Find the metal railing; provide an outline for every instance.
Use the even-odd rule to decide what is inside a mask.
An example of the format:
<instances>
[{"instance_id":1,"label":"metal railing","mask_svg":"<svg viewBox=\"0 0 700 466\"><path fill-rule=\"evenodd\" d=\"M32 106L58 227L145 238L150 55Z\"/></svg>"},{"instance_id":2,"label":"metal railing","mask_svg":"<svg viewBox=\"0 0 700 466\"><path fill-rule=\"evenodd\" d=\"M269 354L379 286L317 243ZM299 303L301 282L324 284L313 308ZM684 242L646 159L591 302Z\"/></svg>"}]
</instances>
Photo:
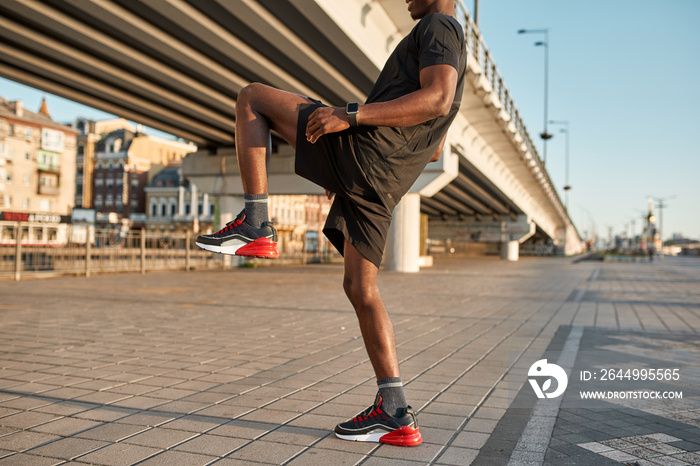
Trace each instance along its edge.
<instances>
[{"instance_id":1,"label":"metal railing","mask_svg":"<svg viewBox=\"0 0 700 466\"><path fill-rule=\"evenodd\" d=\"M477 26L472 20L462 0L455 0L455 7L458 19L465 31L465 40L467 44L469 54L477 61L485 78L491 87L493 93L501 103L501 108L510 118L528 151L532 156L532 160L535 165L530 167L534 174L542 178L541 183L545 187L557 209L564 218L569 218L568 214L554 186L542 160L538 153L507 87L494 62Z\"/></svg>"},{"instance_id":2,"label":"metal railing","mask_svg":"<svg viewBox=\"0 0 700 466\"><path fill-rule=\"evenodd\" d=\"M112 272L129 272L144 273L157 270L185 270L242 266L282 265L331 262L339 259L339 254L332 249L315 252L301 251L280 251L281 258L272 262L263 259L239 258L226 260L224 256L200 249L194 244L196 236L188 232L148 232L144 230L134 230L123 233L119 230L101 229L85 226L66 226L65 234L60 234L59 239L47 238L42 242L28 236L30 225L24 222L2 222L2 230L0 234L0 278L13 278L19 282L22 276L49 275L82 275L88 277L92 274Z\"/></svg>"},{"instance_id":3,"label":"metal railing","mask_svg":"<svg viewBox=\"0 0 700 466\"><path fill-rule=\"evenodd\" d=\"M24 238L27 228L26 224L3 225L3 240L0 246L0 277L14 276L15 280L19 280L22 275L47 274L73 274L89 276L93 273L112 272L137 272L144 273L149 270L209 268L218 266L222 263L216 259L214 254L195 247L193 238L189 233L178 233L166 234L146 232L142 230L130 231L124 234L117 230L98 230L88 227L77 227L67 226L66 239L57 241L31 242Z\"/></svg>"},{"instance_id":4,"label":"metal railing","mask_svg":"<svg viewBox=\"0 0 700 466\"><path fill-rule=\"evenodd\" d=\"M483 40L478 27L472 20L466 8L461 0L456 0L455 5L458 18L464 29L469 54L477 61L483 73L484 77L488 82L493 90L493 92L502 104L502 109L510 116L511 120L517 129L528 149L536 160L540 163L540 158L508 89L504 83L504 81Z\"/></svg>"}]
</instances>

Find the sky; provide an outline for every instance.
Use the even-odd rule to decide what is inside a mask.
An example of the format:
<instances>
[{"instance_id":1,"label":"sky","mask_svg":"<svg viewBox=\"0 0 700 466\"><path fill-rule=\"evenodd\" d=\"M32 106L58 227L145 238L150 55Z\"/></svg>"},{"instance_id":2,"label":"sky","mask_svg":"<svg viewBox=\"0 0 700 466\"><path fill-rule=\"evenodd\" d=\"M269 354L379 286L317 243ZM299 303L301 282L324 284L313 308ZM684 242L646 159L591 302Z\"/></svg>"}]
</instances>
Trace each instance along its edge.
<instances>
[{"instance_id":1,"label":"sky","mask_svg":"<svg viewBox=\"0 0 700 466\"><path fill-rule=\"evenodd\" d=\"M637 235L641 232L641 215L648 210L648 196L664 199L663 222L664 240L676 232L691 238L700 238L700 57L700 0L596 0L584 1L562 0L480 0L478 24L483 37L541 156L543 143L538 135L544 128L544 48L533 44L544 39L543 34L517 34L520 29L549 29L549 120L568 120L570 129L569 212L580 233L595 231L606 239L610 228L614 234L622 233L634 219ZM557 132L562 126L550 125L549 132L556 136L548 142L547 169L563 201L565 180L565 135ZM475 0L463 0L464 5L471 11Z\"/></svg>"},{"instance_id":2,"label":"sky","mask_svg":"<svg viewBox=\"0 0 700 466\"><path fill-rule=\"evenodd\" d=\"M483 38L541 155L542 142L537 135L544 129L544 47L533 46L544 35L516 33L520 29L549 29L549 91L548 120L569 120L570 138L569 163L569 213L581 235L596 233L603 238L627 232L641 233L643 215L647 212L649 195L664 201L663 218L663 236L665 240L675 232L694 239L700 238L700 63L697 57L700 49L700 0L592 0L584 2L569 0L480 0L478 21ZM79 116L95 119L111 118L108 114L0 78L0 95L11 100L22 99L28 110L37 111L44 95L53 119L60 122L69 122ZM565 135L557 131L562 126L550 125L548 131L556 136L548 142L547 167L551 179L564 202L565 168ZM462 0L468 10L472 10L475 0ZM151 135L165 135L154 130L148 130Z\"/></svg>"}]
</instances>

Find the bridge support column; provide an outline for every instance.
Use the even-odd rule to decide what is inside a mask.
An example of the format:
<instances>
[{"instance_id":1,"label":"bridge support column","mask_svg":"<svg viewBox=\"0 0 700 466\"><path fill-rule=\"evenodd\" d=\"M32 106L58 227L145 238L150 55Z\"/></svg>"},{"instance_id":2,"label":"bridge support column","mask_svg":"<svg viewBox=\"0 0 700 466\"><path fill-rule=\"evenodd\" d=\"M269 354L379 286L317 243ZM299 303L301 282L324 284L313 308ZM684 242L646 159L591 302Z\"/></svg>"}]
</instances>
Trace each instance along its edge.
<instances>
[{"instance_id":1,"label":"bridge support column","mask_svg":"<svg viewBox=\"0 0 700 466\"><path fill-rule=\"evenodd\" d=\"M502 253L501 258L510 261L518 261L519 257L519 241L516 240L506 241L506 242L502 243Z\"/></svg>"},{"instance_id":2,"label":"bridge support column","mask_svg":"<svg viewBox=\"0 0 700 466\"><path fill-rule=\"evenodd\" d=\"M408 193L401 200L394 210L385 253L385 264L388 270L403 272L419 272L420 236L420 193Z\"/></svg>"}]
</instances>

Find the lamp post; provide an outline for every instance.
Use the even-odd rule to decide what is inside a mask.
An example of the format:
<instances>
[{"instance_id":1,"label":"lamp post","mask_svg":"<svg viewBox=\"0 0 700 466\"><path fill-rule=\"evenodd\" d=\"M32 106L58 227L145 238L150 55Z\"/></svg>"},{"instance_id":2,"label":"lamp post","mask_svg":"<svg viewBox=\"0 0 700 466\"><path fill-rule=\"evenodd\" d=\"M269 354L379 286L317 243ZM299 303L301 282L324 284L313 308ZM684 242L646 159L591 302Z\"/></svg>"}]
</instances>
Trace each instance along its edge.
<instances>
[{"instance_id":1,"label":"lamp post","mask_svg":"<svg viewBox=\"0 0 700 466\"><path fill-rule=\"evenodd\" d=\"M677 196L673 195L663 198L655 198L657 202L657 206L659 209L659 236L661 243L661 248L659 256L659 260L663 260L663 244L664 246L663 239L663 208L666 207L665 201L675 198Z\"/></svg>"},{"instance_id":2,"label":"lamp post","mask_svg":"<svg viewBox=\"0 0 700 466\"><path fill-rule=\"evenodd\" d=\"M523 29L517 30L518 34L544 34L545 39L534 43L535 46L543 46L545 51L545 60L544 65L545 69L544 86L544 131L539 135L543 140L543 162L546 166L547 152L547 141L553 136L548 131L548 69L549 55L548 46L549 48L548 34L549 28L543 29Z\"/></svg>"},{"instance_id":3,"label":"lamp post","mask_svg":"<svg viewBox=\"0 0 700 466\"><path fill-rule=\"evenodd\" d=\"M569 120L550 120L549 123L552 124L558 124L566 126L560 129L560 133L565 133L565 184L563 188L565 192L565 207L568 213L569 193L571 187L569 183Z\"/></svg>"}]
</instances>

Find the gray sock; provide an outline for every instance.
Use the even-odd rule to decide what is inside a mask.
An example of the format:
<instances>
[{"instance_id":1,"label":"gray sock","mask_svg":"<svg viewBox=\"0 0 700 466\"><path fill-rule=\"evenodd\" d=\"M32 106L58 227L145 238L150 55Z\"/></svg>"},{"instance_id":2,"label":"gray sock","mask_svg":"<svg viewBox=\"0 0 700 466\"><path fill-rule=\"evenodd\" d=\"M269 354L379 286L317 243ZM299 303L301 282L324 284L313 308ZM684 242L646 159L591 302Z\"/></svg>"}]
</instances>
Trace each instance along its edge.
<instances>
[{"instance_id":1,"label":"gray sock","mask_svg":"<svg viewBox=\"0 0 700 466\"><path fill-rule=\"evenodd\" d=\"M377 383L379 389L379 393L382 398L382 405L380 408L392 416L396 416L398 409L408 407L405 397L402 382L400 377L396 377L394 378L387 378L378 380Z\"/></svg>"},{"instance_id":2,"label":"gray sock","mask_svg":"<svg viewBox=\"0 0 700 466\"><path fill-rule=\"evenodd\" d=\"M260 228L263 222L269 221L268 206L268 193L260 194L254 195L244 194L245 208L246 219L249 224L255 228Z\"/></svg>"}]
</instances>

